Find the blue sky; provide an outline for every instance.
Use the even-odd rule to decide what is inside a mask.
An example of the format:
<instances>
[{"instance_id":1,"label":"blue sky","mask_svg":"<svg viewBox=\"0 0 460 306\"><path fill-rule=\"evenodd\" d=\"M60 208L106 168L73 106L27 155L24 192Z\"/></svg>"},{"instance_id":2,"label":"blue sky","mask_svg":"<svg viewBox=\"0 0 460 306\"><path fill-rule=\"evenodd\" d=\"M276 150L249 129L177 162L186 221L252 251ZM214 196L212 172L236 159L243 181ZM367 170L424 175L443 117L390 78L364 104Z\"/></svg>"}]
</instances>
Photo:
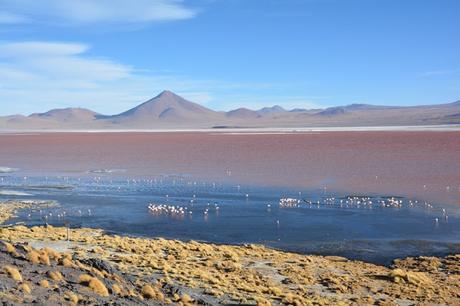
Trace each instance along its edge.
<instances>
[{"instance_id":1,"label":"blue sky","mask_svg":"<svg viewBox=\"0 0 460 306\"><path fill-rule=\"evenodd\" d=\"M116 113L132 107L167 88L216 110L227 110L242 106L253 108L277 104L288 108L301 107L308 108L360 103L395 105L436 104L460 100L460 0L200 0L190 1L168 0L0 0L0 114L29 113L67 106L84 107L108 114Z\"/></svg>"}]
</instances>

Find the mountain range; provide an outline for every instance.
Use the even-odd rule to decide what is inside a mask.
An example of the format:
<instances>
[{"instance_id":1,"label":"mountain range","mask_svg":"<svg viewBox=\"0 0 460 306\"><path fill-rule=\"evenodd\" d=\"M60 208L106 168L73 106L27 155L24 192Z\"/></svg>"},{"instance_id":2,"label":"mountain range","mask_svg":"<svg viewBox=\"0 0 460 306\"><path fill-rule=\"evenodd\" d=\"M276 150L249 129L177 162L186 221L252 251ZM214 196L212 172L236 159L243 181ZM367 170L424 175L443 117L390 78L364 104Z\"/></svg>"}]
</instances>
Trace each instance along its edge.
<instances>
[{"instance_id":1,"label":"mountain range","mask_svg":"<svg viewBox=\"0 0 460 306\"><path fill-rule=\"evenodd\" d=\"M332 127L419 125L460 124L460 101L442 104L403 107L399 106L382 106L363 104L357 104L319 109L297 109L287 110L277 105L256 110L240 108L226 112L215 111L193 102L189 101L170 91L164 91L155 97L131 109L116 115L105 115L83 108L74 108L54 109L44 113L35 113L28 116L16 115L0 117L0 130L8 130L87 129L189 129L241 127L248 128L273 127Z\"/></svg>"}]
</instances>

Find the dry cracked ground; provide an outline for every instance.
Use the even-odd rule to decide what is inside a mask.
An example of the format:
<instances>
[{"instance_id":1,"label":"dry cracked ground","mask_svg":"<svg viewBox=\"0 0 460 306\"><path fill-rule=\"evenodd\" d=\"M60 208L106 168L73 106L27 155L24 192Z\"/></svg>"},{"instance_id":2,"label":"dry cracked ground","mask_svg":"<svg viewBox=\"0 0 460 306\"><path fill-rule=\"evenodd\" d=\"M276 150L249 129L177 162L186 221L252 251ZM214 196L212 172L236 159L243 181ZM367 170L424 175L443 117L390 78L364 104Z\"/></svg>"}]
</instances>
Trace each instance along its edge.
<instances>
[{"instance_id":1,"label":"dry cracked ground","mask_svg":"<svg viewBox=\"0 0 460 306\"><path fill-rule=\"evenodd\" d=\"M0 228L0 302L6 305L30 303L41 305L150 305L177 304L184 305L205 304L294 305L460 305L460 255L452 255L444 258L424 257L396 260L391 268L338 257L309 256L278 251L258 245L233 246L160 239L150 239L109 235L98 229L72 229L68 241L66 228L13 226ZM0 221L10 217L19 206L11 203L0 207Z\"/></svg>"}]
</instances>

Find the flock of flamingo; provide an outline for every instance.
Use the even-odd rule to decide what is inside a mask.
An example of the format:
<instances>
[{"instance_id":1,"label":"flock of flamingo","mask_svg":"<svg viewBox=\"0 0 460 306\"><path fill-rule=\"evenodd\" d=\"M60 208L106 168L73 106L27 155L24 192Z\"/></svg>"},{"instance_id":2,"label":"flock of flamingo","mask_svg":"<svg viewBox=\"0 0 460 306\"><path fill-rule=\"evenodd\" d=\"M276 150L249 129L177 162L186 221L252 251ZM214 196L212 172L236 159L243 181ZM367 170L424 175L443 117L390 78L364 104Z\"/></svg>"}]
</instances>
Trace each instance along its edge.
<instances>
[{"instance_id":1,"label":"flock of flamingo","mask_svg":"<svg viewBox=\"0 0 460 306\"><path fill-rule=\"evenodd\" d=\"M403 199L398 197L372 197L366 196L328 197L324 196L313 200L305 198L285 197L280 198L278 202L278 208L283 209L307 207L351 208L358 209L391 208L399 209L405 207L422 207L430 210L439 209L442 213L433 220L437 223L441 220L448 221L448 215L445 208L435 208L432 204L409 199L403 201ZM181 217L193 215L193 210L197 213L207 216L210 212L214 212L218 213L220 208L217 203L212 204L208 203L204 208L193 209L194 202L197 201L196 194L193 194L189 204L183 204L179 205L151 203L147 206L149 212L154 215L159 216ZM106 180L100 176L96 176L90 179L90 183L97 189L101 188L108 185L119 191L123 188L127 188L135 186L150 186L163 185L164 181L162 178L146 179L125 179L127 187L123 187L122 181ZM91 209L84 211L77 209L70 213L65 210L45 212L43 209L38 211L41 218L47 222L52 219L62 220L70 215L75 216L91 216ZM178 178L168 182L174 186L184 182L184 178ZM236 185L237 191L244 198L249 199L249 193L241 193L241 185ZM57 179L68 184L72 184L72 179L68 177L60 177ZM200 186L197 182L187 181L186 186L196 187ZM26 176L19 178L23 185L31 179ZM212 184L203 183L203 186L211 186L215 190L217 185L214 181ZM75 178L77 184L82 182L82 178ZM270 211L272 204L265 204ZM1 183L5 183L5 177L1 177ZM27 216L30 220L32 216L30 212ZM450 191L450 186L447 186L445 190ZM164 196L169 199L169 193ZM49 179L47 176L45 180L47 183ZM325 186L324 193L328 190ZM426 184L422 188L427 189Z\"/></svg>"}]
</instances>

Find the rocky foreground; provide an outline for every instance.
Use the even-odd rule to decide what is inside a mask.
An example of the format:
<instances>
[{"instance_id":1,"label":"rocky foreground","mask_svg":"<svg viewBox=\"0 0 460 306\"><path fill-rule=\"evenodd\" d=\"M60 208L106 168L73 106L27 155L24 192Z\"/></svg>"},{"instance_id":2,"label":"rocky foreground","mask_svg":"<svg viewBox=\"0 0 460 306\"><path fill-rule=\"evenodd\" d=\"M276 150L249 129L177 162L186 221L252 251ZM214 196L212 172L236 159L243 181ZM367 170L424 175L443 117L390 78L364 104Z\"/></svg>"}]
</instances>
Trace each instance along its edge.
<instances>
[{"instance_id":1,"label":"rocky foreground","mask_svg":"<svg viewBox=\"0 0 460 306\"><path fill-rule=\"evenodd\" d=\"M302 305L429 305L435 304L460 305L460 255L454 255L443 258L424 257L396 260L392 268L336 257L308 256L278 251L257 245L233 246L171 240L124 237L109 235L98 229L71 229L68 241L66 228L13 226L0 228L0 303L8 305L30 303L46 305L76 304L111 305L205 304ZM11 203L0 207L0 222L9 217L17 207ZM25 203L18 206L24 208Z\"/></svg>"}]
</instances>

